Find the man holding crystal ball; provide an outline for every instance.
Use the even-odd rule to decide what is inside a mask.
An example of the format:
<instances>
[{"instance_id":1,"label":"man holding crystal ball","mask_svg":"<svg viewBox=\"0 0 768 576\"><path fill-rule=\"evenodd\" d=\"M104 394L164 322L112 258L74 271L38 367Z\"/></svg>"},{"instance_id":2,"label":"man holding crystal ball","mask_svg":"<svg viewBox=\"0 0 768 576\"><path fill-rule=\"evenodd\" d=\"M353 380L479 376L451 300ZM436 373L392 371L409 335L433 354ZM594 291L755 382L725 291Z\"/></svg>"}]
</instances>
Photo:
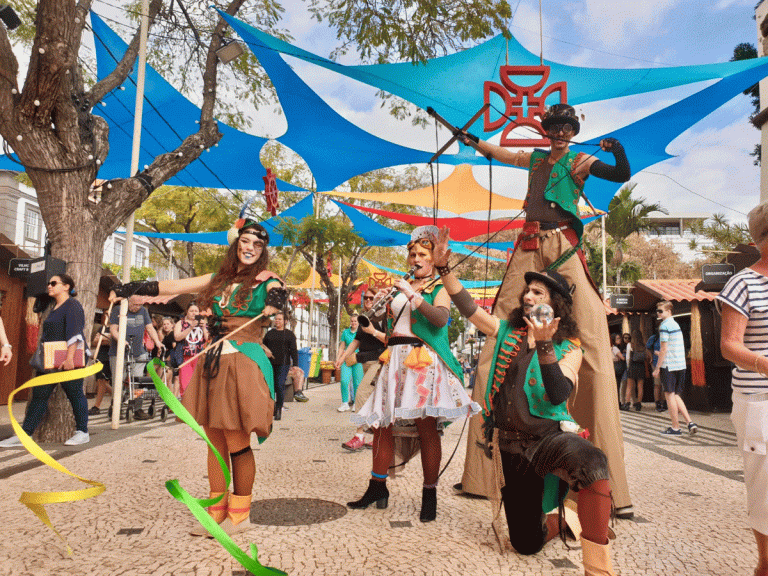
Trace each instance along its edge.
<instances>
[{"instance_id":1,"label":"man holding crystal ball","mask_svg":"<svg viewBox=\"0 0 768 576\"><path fill-rule=\"evenodd\" d=\"M578 434L580 427L569 414L567 402L576 387L582 359L578 327L572 314L572 288L559 273L549 270L525 273L525 283L519 304L506 319L491 315L477 305L448 267L448 229L443 227L433 253L435 266L449 295L461 314L480 330L496 340L483 406L484 431L496 469L504 476L495 478L496 493L490 498L503 501L512 545L520 554L534 554L564 526L556 513L548 517L545 513L560 506L570 487L577 495L584 566L587 574L612 574L608 534L611 500L606 457L602 451Z\"/></svg>"}]
</instances>

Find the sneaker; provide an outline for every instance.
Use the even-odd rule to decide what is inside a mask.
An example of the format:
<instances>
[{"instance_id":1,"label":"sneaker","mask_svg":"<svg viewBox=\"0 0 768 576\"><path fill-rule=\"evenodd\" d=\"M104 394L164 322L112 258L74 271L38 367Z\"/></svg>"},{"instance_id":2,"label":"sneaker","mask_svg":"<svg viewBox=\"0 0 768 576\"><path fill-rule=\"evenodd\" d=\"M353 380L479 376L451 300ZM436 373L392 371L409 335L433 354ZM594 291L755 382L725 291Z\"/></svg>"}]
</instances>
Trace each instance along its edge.
<instances>
[{"instance_id":1,"label":"sneaker","mask_svg":"<svg viewBox=\"0 0 768 576\"><path fill-rule=\"evenodd\" d=\"M689 422L691 423L688 423L688 431L690 435L695 435L698 429L697 425L693 422Z\"/></svg>"},{"instance_id":2,"label":"sneaker","mask_svg":"<svg viewBox=\"0 0 768 576\"><path fill-rule=\"evenodd\" d=\"M628 403L620 403L619 405L619 409L622 411L629 411L631 406L631 404L627 402Z\"/></svg>"},{"instance_id":3,"label":"sneaker","mask_svg":"<svg viewBox=\"0 0 768 576\"><path fill-rule=\"evenodd\" d=\"M137 420L148 420L152 417L142 409L141 409L134 411L134 419Z\"/></svg>"},{"instance_id":4,"label":"sneaker","mask_svg":"<svg viewBox=\"0 0 768 576\"><path fill-rule=\"evenodd\" d=\"M349 411L350 407L348 403L344 402L346 403L342 403L337 409L338 412L342 412Z\"/></svg>"},{"instance_id":5,"label":"sneaker","mask_svg":"<svg viewBox=\"0 0 768 576\"><path fill-rule=\"evenodd\" d=\"M633 505L623 507L617 508L615 511L615 517L622 519L633 519L634 515Z\"/></svg>"},{"instance_id":6,"label":"sneaker","mask_svg":"<svg viewBox=\"0 0 768 576\"><path fill-rule=\"evenodd\" d=\"M90 408L88 412L89 415L96 415L100 414L100 408L96 406L94 406Z\"/></svg>"},{"instance_id":7,"label":"sneaker","mask_svg":"<svg viewBox=\"0 0 768 576\"><path fill-rule=\"evenodd\" d=\"M298 402L306 402L310 399L304 395L302 391L300 391L294 394L294 400Z\"/></svg>"},{"instance_id":8,"label":"sneaker","mask_svg":"<svg viewBox=\"0 0 768 576\"><path fill-rule=\"evenodd\" d=\"M665 407L664 407L662 402L661 401L657 401L656 404L656 410L657 412L661 412L665 411Z\"/></svg>"},{"instance_id":9,"label":"sneaker","mask_svg":"<svg viewBox=\"0 0 768 576\"><path fill-rule=\"evenodd\" d=\"M89 433L77 430L71 438L67 440L64 444L68 446L80 445L88 443L90 439Z\"/></svg>"},{"instance_id":10,"label":"sneaker","mask_svg":"<svg viewBox=\"0 0 768 576\"><path fill-rule=\"evenodd\" d=\"M23 446L21 440L15 435L14 435L0 442L0 448L19 447Z\"/></svg>"},{"instance_id":11,"label":"sneaker","mask_svg":"<svg viewBox=\"0 0 768 576\"><path fill-rule=\"evenodd\" d=\"M682 435L682 430L678 428L679 429L673 429L671 426L661 432L661 434L666 435L678 435L676 436Z\"/></svg>"},{"instance_id":12,"label":"sneaker","mask_svg":"<svg viewBox=\"0 0 768 576\"><path fill-rule=\"evenodd\" d=\"M373 440L369 440L371 441L366 441L364 444L365 448L370 449L374 448L373 447Z\"/></svg>"},{"instance_id":13,"label":"sneaker","mask_svg":"<svg viewBox=\"0 0 768 576\"><path fill-rule=\"evenodd\" d=\"M362 450L364 446L364 441L356 435L348 441L342 444L343 448L352 452Z\"/></svg>"}]
</instances>

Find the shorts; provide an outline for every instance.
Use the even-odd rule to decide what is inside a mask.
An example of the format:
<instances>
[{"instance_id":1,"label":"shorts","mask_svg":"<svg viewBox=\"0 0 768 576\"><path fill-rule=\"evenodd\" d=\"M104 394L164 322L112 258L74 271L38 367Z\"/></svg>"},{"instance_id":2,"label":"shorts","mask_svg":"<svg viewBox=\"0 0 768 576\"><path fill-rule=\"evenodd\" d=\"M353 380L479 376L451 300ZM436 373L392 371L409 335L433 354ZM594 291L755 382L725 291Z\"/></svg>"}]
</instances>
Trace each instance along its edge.
<instances>
[{"instance_id":1,"label":"shorts","mask_svg":"<svg viewBox=\"0 0 768 576\"><path fill-rule=\"evenodd\" d=\"M666 393L673 393L681 396L685 385L686 369L671 371L665 368L660 368L660 376L663 388Z\"/></svg>"}]
</instances>

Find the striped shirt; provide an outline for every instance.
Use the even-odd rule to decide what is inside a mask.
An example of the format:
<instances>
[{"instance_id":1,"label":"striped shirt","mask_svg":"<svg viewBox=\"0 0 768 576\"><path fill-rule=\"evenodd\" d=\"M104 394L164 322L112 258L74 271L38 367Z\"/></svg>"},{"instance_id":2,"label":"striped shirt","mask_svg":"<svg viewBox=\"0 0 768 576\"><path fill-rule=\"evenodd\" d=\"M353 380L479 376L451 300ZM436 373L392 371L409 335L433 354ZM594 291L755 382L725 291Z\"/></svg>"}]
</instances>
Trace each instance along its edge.
<instances>
[{"instance_id":1,"label":"striped shirt","mask_svg":"<svg viewBox=\"0 0 768 576\"><path fill-rule=\"evenodd\" d=\"M721 303L725 303L746 317L747 323L743 339L744 344L748 349L764 356L768 355L768 278L750 269L746 268L733 276L725 286L716 299ZM768 382L763 375L735 366L732 373L732 388L744 393L763 393L768 391Z\"/></svg>"},{"instance_id":2,"label":"striped shirt","mask_svg":"<svg viewBox=\"0 0 768 576\"><path fill-rule=\"evenodd\" d=\"M667 352L661 367L671 371L686 370L685 350L682 332L677 322L671 316L661 323L659 328L660 342L667 343Z\"/></svg>"}]
</instances>

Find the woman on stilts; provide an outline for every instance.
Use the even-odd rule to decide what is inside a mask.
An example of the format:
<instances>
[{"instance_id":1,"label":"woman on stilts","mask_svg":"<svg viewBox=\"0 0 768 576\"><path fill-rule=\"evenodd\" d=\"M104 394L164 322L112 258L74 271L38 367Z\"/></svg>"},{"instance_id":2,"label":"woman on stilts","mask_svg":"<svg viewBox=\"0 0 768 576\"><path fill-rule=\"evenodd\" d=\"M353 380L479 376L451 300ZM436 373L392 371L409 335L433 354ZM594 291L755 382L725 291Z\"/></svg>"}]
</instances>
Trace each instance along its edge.
<instances>
[{"instance_id":1,"label":"woman on stilts","mask_svg":"<svg viewBox=\"0 0 768 576\"><path fill-rule=\"evenodd\" d=\"M436 491L441 457L441 431L449 422L479 413L480 407L469 398L462 385L462 368L450 351L447 333L450 299L441 284L427 286L434 277L432 254L436 239L437 227L423 226L414 230L408 245L408 266L415 269L413 281L400 280L394 285L399 291L388 307L387 349L382 355L383 365L370 398L352 419L358 425L368 425L374 429L373 452L373 467L368 488L361 499L347 504L350 508L365 508L375 501L379 508L387 508L389 493L385 482L395 454L394 434L418 435L424 479L420 520L424 522L435 520L437 511Z\"/></svg>"},{"instance_id":2,"label":"woman on stilts","mask_svg":"<svg viewBox=\"0 0 768 576\"><path fill-rule=\"evenodd\" d=\"M229 494L222 469L212 450L208 449L207 467L211 498L224 495L220 502L209 508L209 514L230 535L251 527L249 516L255 472L255 460L250 444L250 434L255 431L260 442L264 441L271 431L274 405L274 385L271 365L259 343L262 325L257 321L238 332L231 340L225 339L206 354L205 361L198 362L182 401L184 406L204 429L208 437L225 460L229 460L234 490ZM155 282L133 282L119 287L114 291L119 298L135 294L151 296L196 292L201 310L211 309L214 315L221 318L221 329L211 325L212 339L218 340L258 315L272 316L284 307L285 291L281 280L267 269L269 258L267 250L270 235L256 221L240 219L228 233L230 247L218 272L193 278ZM208 535L207 531L200 526L192 531L192 535Z\"/></svg>"}]
</instances>

